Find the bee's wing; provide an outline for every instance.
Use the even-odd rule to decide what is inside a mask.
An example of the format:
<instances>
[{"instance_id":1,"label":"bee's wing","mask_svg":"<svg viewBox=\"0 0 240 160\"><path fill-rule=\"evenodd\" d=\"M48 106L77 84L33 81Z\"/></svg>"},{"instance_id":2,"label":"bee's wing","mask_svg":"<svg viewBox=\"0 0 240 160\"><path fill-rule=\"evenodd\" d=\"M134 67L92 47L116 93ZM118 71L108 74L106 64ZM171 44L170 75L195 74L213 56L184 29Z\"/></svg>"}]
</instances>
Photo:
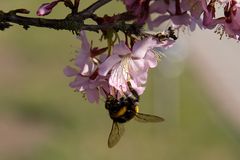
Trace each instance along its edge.
<instances>
[{"instance_id":1,"label":"bee's wing","mask_svg":"<svg viewBox=\"0 0 240 160\"><path fill-rule=\"evenodd\" d=\"M113 121L112 127L108 140L108 147L111 148L117 144L121 137L124 133L125 129L124 130L124 125L120 123L119 123Z\"/></svg>"},{"instance_id":2,"label":"bee's wing","mask_svg":"<svg viewBox=\"0 0 240 160\"><path fill-rule=\"evenodd\" d=\"M136 120L140 122L160 122L164 121L164 119L160 117L153 115L140 113L136 113L135 118L134 116L135 120Z\"/></svg>"}]
</instances>

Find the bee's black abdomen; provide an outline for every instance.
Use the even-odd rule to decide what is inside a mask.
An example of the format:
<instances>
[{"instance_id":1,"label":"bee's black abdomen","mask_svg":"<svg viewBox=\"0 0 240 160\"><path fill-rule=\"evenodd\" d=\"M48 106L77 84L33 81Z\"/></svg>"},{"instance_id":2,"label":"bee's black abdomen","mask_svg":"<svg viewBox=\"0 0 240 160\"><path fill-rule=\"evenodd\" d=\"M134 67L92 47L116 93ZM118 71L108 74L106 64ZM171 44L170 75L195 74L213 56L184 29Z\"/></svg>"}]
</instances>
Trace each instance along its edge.
<instances>
[{"instance_id":1,"label":"bee's black abdomen","mask_svg":"<svg viewBox=\"0 0 240 160\"><path fill-rule=\"evenodd\" d=\"M117 99L112 96L111 96L106 100L105 104L105 108L109 111L109 116L110 114L111 119L113 119L113 121L120 123L124 123L132 119L136 114L136 107L138 103L138 96L137 98L129 97L121 97L119 100Z\"/></svg>"}]
</instances>

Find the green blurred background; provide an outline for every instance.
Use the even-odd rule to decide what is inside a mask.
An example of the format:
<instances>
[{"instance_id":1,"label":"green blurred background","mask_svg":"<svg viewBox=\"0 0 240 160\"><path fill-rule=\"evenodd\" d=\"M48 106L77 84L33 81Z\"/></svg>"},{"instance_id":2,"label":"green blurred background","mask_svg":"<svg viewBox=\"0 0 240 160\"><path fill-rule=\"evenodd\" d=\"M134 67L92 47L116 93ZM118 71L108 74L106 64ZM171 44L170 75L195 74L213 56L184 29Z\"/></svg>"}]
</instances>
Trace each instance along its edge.
<instances>
[{"instance_id":1,"label":"green blurred background","mask_svg":"<svg viewBox=\"0 0 240 160\"><path fill-rule=\"evenodd\" d=\"M0 160L65 160L88 159L105 159L127 160L134 159L142 160L151 159L174 160L240 160L239 146L240 148L239 133L221 114L213 102L207 95L203 85L198 80L190 67L182 62L185 67L179 76L171 77L164 77L161 73L161 65L165 63L163 58L162 64L150 72L147 90L141 98L141 112L154 114L164 117L166 121L161 124L143 124L133 121L126 124L126 132L120 142L112 149L107 149L107 140L112 123L104 107L104 101L99 104L90 104L82 98L81 94L75 92L67 86L71 79L64 76L63 69L66 65L71 64L70 60L76 55L75 51L80 48L80 43L71 32L50 30L48 29L31 27L27 32L20 27L16 25L12 28L0 33L0 149ZM44 0L32 1L0 0L0 9L6 11L18 8L25 8L31 11L30 16L35 16L35 12L39 5L47 1ZM62 18L69 12L60 3L49 17ZM99 13L114 13L112 9L114 7L120 11L124 9L120 2L114 2L105 7ZM81 9L92 2L82 0ZM97 45L96 34L91 33L88 39L94 39Z\"/></svg>"}]
</instances>

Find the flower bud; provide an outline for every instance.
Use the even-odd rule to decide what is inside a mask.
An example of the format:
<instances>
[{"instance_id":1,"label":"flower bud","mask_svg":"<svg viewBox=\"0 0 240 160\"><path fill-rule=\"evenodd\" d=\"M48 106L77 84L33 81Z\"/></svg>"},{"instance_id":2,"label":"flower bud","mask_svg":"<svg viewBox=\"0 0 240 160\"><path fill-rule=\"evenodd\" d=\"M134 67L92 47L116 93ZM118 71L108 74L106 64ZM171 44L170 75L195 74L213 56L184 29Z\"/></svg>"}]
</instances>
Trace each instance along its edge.
<instances>
[{"instance_id":1,"label":"flower bud","mask_svg":"<svg viewBox=\"0 0 240 160\"><path fill-rule=\"evenodd\" d=\"M50 3L45 3L40 6L37 11L37 15L40 16L44 16L50 14L52 10L58 3L62 1L63 0L56 0Z\"/></svg>"}]
</instances>

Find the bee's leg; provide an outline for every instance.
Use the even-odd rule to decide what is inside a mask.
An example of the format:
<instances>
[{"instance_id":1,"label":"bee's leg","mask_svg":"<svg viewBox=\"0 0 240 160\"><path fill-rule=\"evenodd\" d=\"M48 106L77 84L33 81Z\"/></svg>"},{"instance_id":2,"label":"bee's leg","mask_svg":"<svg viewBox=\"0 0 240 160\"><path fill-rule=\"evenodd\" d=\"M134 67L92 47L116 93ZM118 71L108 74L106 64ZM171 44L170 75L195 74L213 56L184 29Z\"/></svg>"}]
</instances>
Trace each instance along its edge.
<instances>
[{"instance_id":1,"label":"bee's leg","mask_svg":"<svg viewBox=\"0 0 240 160\"><path fill-rule=\"evenodd\" d=\"M129 81L127 82L128 84L129 89L133 95L136 99L136 101L139 101L139 96L136 90L133 89L130 82Z\"/></svg>"}]
</instances>

